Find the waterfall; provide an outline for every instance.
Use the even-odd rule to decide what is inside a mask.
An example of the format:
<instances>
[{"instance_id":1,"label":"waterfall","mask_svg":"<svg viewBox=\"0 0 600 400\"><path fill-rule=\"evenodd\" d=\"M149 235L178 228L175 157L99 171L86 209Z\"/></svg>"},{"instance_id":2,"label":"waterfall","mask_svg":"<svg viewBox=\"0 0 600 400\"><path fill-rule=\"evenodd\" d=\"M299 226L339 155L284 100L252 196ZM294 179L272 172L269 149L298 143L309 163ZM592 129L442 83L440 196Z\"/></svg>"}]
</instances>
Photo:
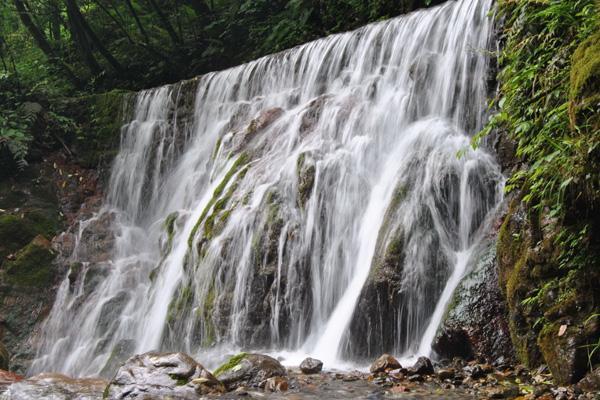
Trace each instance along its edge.
<instances>
[{"instance_id":1,"label":"waterfall","mask_svg":"<svg viewBox=\"0 0 600 400\"><path fill-rule=\"evenodd\" d=\"M470 149L470 138L481 129L486 117L488 49L492 37L491 0L461 0L332 36L233 68L176 84L137 93L129 120L122 128L120 150L112 166L104 204L96 216L80 224L70 270L60 286L54 306L43 327L40 347L29 373L52 370L79 376L108 375L129 355L155 349L185 351L210 364L212 357L239 349L310 354L332 365L389 350L400 356L431 353L431 343L454 289L477 257L477 249L502 198L503 179L493 157L483 149ZM365 307L390 313L361 312ZM378 292L383 281L389 294Z\"/></svg>"}]
</instances>

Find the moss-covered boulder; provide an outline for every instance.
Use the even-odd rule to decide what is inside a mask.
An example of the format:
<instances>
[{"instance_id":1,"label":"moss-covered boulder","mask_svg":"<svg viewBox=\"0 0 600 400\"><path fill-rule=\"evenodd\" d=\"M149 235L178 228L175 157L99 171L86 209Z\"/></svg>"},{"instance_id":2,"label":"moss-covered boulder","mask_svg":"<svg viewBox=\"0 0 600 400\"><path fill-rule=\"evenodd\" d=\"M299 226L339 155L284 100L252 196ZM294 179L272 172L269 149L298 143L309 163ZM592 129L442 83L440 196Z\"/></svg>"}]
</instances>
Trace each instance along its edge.
<instances>
[{"instance_id":1,"label":"moss-covered boulder","mask_svg":"<svg viewBox=\"0 0 600 400\"><path fill-rule=\"evenodd\" d=\"M226 386L228 390L233 390L241 386L250 387L258 387L259 384L269 378L277 376L286 376L288 371L275 359L266 355L246 353L241 353L230 358L229 360L214 371L214 375Z\"/></svg>"}]
</instances>

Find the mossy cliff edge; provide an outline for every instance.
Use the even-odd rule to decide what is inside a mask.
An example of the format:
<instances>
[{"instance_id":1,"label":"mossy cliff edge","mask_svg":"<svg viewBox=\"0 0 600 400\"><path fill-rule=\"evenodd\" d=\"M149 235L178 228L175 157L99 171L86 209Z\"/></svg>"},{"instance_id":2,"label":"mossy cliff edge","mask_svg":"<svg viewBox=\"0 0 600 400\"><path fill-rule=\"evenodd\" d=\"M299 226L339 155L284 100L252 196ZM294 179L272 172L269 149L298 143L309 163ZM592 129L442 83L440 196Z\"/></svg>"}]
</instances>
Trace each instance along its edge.
<instances>
[{"instance_id":1,"label":"mossy cliff edge","mask_svg":"<svg viewBox=\"0 0 600 400\"><path fill-rule=\"evenodd\" d=\"M502 45L499 60L497 111L486 129L498 138L496 147L508 179L507 210L497 239L497 262L499 281L508 309L508 321L510 334L518 360L532 368L547 363L557 384L575 383L600 363L600 351L592 351L598 347L600 332L600 269L598 264L600 259L600 36L597 4L589 0L539 2L535 1L516 2L503 0L499 2L499 17L503 22L500 34Z\"/></svg>"},{"instance_id":2,"label":"mossy cliff edge","mask_svg":"<svg viewBox=\"0 0 600 400\"><path fill-rule=\"evenodd\" d=\"M58 281L64 275L66 266L55 262L63 250L57 242L58 235L77 220L83 203L87 202L94 207L98 205L101 198L100 171L107 167L118 150L120 132L126 107L131 98L127 92L115 91L107 93L63 100L53 105L55 109L60 108L60 112L73 120L73 124L66 124L72 129L53 131L51 123L54 112L39 105L38 122L32 126L40 132L32 132L35 141L28 164L24 169L0 176L0 350L0 368L9 368L13 371L25 372L35 350L35 330L50 310Z\"/></svg>"}]
</instances>

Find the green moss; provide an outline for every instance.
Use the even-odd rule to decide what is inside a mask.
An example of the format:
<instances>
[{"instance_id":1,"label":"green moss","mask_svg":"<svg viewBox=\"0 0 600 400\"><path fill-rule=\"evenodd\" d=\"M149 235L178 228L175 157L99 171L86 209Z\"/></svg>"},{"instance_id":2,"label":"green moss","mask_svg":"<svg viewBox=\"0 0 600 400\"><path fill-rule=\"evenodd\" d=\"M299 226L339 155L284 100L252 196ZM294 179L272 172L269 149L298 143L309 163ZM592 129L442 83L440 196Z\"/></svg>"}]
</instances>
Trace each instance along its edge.
<instances>
[{"instance_id":1,"label":"green moss","mask_svg":"<svg viewBox=\"0 0 600 400\"><path fill-rule=\"evenodd\" d=\"M25 219L14 215L2 215L0 218L0 259L3 259L7 255L19 249L30 241L36 235L34 227Z\"/></svg>"},{"instance_id":2,"label":"green moss","mask_svg":"<svg viewBox=\"0 0 600 400\"><path fill-rule=\"evenodd\" d=\"M222 143L222 139L220 136L217 141L214 149L212 154L212 158L215 159L220 149Z\"/></svg>"},{"instance_id":3,"label":"green moss","mask_svg":"<svg viewBox=\"0 0 600 400\"><path fill-rule=\"evenodd\" d=\"M15 260L7 263L6 271L7 279L13 284L18 286L27 287L45 288L51 285L53 277L52 265L55 255L49 247L49 242L44 238L38 236L29 244L17 253Z\"/></svg>"},{"instance_id":4,"label":"green moss","mask_svg":"<svg viewBox=\"0 0 600 400\"><path fill-rule=\"evenodd\" d=\"M242 153L236 160L214 191L211 199L205 207L193 228L188 239L188 246L191 248L195 237L202 223L205 222L210 212L218 201L227 185L235 174L239 171L240 180L244 176L248 169L239 170L250 161L247 153ZM209 227L205 227L204 233L208 239L212 237L212 225L214 221L211 219ZM221 202L219 206L224 206L228 200L226 195L226 199ZM234 190L230 190L227 194L232 194Z\"/></svg>"},{"instance_id":5,"label":"green moss","mask_svg":"<svg viewBox=\"0 0 600 400\"><path fill-rule=\"evenodd\" d=\"M168 374L175 382L176 380L176 386L183 386L187 384L188 383L188 379L176 374Z\"/></svg>"},{"instance_id":6,"label":"green moss","mask_svg":"<svg viewBox=\"0 0 600 400\"><path fill-rule=\"evenodd\" d=\"M191 283L180 288L177 294L174 298L169 305L168 310L167 319L168 323L172 323L186 311L186 309L190 308L192 304L194 295Z\"/></svg>"},{"instance_id":7,"label":"green moss","mask_svg":"<svg viewBox=\"0 0 600 400\"><path fill-rule=\"evenodd\" d=\"M204 299L204 308L197 310L197 316L202 319L204 328L202 340L202 347L207 347L213 345L216 338L216 330L214 325L212 321L212 315L214 310L216 299L216 292L214 288L214 281Z\"/></svg>"},{"instance_id":8,"label":"green moss","mask_svg":"<svg viewBox=\"0 0 600 400\"><path fill-rule=\"evenodd\" d=\"M218 377L222 374L236 367L248 354L246 353L240 353L238 354L233 356L226 362L217 368L213 373L214 377Z\"/></svg>"},{"instance_id":9,"label":"green moss","mask_svg":"<svg viewBox=\"0 0 600 400\"><path fill-rule=\"evenodd\" d=\"M117 154L120 135L120 130L124 122L126 107L131 96L130 92L115 89L109 92L94 95L86 96L77 99L77 106L81 109L80 113L84 114L89 120L84 128L86 132L81 136L77 142L77 149L80 162L84 165L90 167L94 167L113 158Z\"/></svg>"},{"instance_id":10,"label":"green moss","mask_svg":"<svg viewBox=\"0 0 600 400\"><path fill-rule=\"evenodd\" d=\"M587 97L596 94L600 91L600 29L580 44L574 53L572 63L570 74L570 96L572 102L578 99Z\"/></svg>"},{"instance_id":11,"label":"green moss","mask_svg":"<svg viewBox=\"0 0 600 400\"><path fill-rule=\"evenodd\" d=\"M298 196L298 202L300 207L304 207L304 206L310 197L314 184L315 180L316 168L313 163L307 163L307 152L303 152L298 156L297 163Z\"/></svg>"}]
</instances>

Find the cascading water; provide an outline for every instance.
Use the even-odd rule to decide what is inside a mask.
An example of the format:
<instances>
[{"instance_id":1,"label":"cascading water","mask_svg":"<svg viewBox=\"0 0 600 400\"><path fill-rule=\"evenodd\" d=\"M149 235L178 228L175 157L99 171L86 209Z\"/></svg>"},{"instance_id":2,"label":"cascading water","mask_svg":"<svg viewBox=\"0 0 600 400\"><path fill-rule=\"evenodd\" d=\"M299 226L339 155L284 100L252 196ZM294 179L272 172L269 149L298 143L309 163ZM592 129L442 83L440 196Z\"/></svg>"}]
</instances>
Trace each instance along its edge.
<instances>
[{"instance_id":1,"label":"cascading water","mask_svg":"<svg viewBox=\"0 0 600 400\"><path fill-rule=\"evenodd\" d=\"M472 263L476 249L501 198L502 177L492 157L483 150L469 149L470 136L480 129L485 115L487 55L491 32L490 0L461 0L303 45L235 68L137 94L132 119L123 127L120 152L114 163L105 202L99 214L81 224L71 270L60 286L54 306L44 327L41 345L30 372L53 370L76 375L109 374L125 356L154 349L179 350L195 354L214 348L230 351L234 348L299 351L315 355L329 364L387 350L397 354L430 353L433 337L454 288ZM100 222L115 238L105 258L94 253L94 236L88 232ZM393 315L362 315L356 305L370 303L369 294L377 294L377 307L393 308ZM378 296L377 281L390 275L386 281L396 302ZM369 329L360 333L369 350L355 344L355 332L368 324ZM377 326L368 319L394 321Z\"/></svg>"}]
</instances>

